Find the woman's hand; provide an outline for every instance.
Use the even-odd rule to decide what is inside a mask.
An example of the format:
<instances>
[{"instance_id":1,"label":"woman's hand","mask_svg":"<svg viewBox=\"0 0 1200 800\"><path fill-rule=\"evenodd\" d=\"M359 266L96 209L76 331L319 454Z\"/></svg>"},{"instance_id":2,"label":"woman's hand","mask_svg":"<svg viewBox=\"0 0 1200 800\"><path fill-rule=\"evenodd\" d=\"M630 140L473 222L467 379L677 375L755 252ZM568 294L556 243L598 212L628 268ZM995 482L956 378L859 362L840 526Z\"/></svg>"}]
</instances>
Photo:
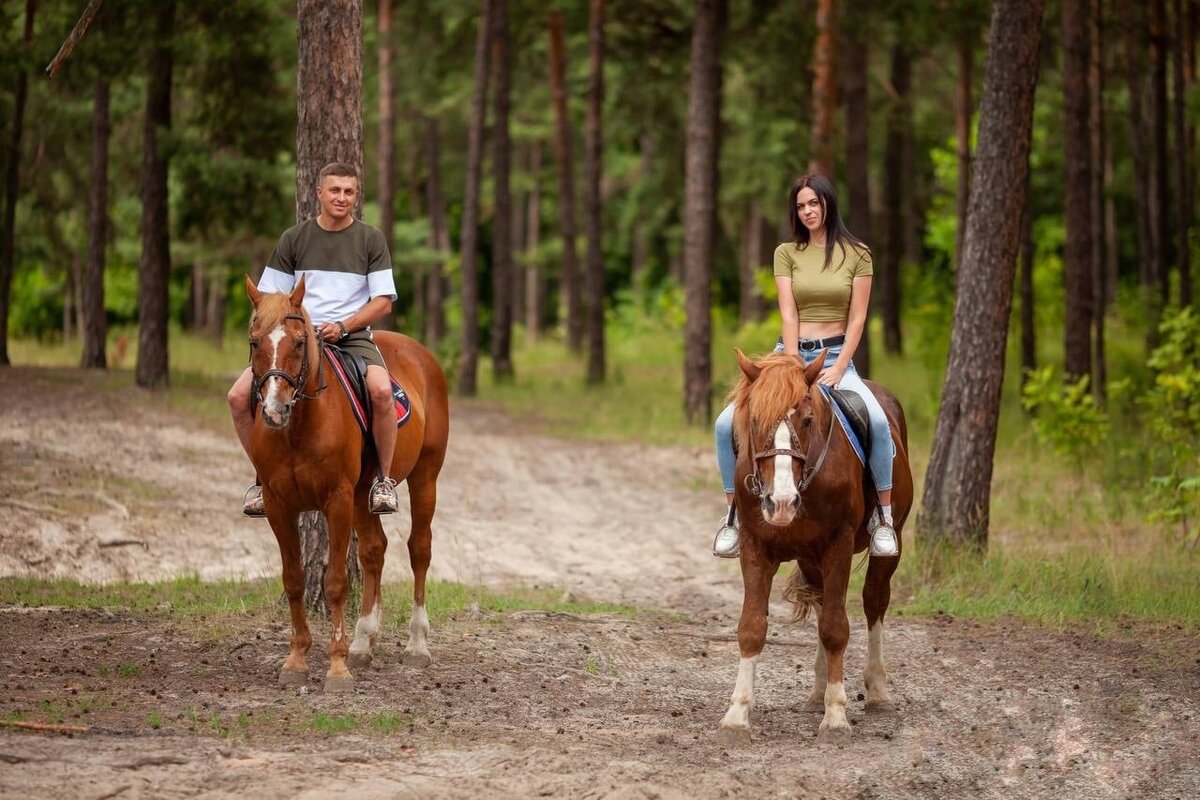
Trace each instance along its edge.
<instances>
[{"instance_id":1,"label":"woman's hand","mask_svg":"<svg viewBox=\"0 0 1200 800\"><path fill-rule=\"evenodd\" d=\"M821 371L818 378L818 384L825 385L835 389L845 373L846 368L836 361L832 366L828 367Z\"/></svg>"}]
</instances>

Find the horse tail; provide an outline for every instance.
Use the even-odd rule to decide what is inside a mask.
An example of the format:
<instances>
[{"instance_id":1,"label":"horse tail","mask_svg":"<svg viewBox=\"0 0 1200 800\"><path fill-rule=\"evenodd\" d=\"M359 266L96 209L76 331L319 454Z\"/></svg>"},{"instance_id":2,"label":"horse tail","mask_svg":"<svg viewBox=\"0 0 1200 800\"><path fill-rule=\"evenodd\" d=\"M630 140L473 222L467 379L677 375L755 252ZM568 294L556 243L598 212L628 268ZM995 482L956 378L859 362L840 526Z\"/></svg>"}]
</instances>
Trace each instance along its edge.
<instances>
[{"instance_id":1,"label":"horse tail","mask_svg":"<svg viewBox=\"0 0 1200 800\"><path fill-rule=\"evenodd\" d=\"M782 591L782 596L785 601L792 603L793 608L789 622L803 624L813 610L819 610L821 594L817 589L808 583L801 569L797 567L788 580Z\"/></svg>"}]
</instances>

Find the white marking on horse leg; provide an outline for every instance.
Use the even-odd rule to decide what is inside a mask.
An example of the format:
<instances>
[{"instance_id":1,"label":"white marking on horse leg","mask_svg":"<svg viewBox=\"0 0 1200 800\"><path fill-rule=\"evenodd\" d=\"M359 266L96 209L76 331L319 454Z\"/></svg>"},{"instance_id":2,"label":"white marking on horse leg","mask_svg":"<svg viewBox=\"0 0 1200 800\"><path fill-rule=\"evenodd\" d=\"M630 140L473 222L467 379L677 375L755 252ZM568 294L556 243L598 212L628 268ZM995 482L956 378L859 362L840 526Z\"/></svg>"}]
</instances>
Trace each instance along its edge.
<instances>
[{"instance_id":1,"label":"white marking on horse leg","mask_svg":"<svg viewBox=\"0 0 1200 800\"><path fill-rule=\"evenodd\" d=\"M371 655L372 643L378 635L380 629L381 609L381 604L377 598L374 606L367 615L360 616L356 624L355 635L349 651L351 655Z\"/></svg>"},{"instance_id":2,"label":"white marking on horse leg","mask_svg":"<svg viewBox=\"0 0 1200 800\"><path fill-rule=\"evenodd\" d=\"M750 713L752 709L756 668L758 656L748 658L742 657L739 662L738 672L730 706L720 724L721 728L748 732L750 727Z\"/></svg>"},{"instance_id":3,"label":"white marking on horse leg","mask_svg":"<svg viewBox=\"0 0 1200 800\"><path fill-rule=\"evenodd\" d=\"M819 728L819 736L831 734L835 736L849 734L850 726L845 713L847 699L843 682L828 683L824 697L825 713Z\"/></svg>"},{"instance_id":4,"label":"white marking on horse leg","mask_svg":"<svg viewBox=\"0 0 1200 800\"><path fill-rule=\"evenodd\" d=\"M887 688L887 675L883 653L884 626L881 619L868 629L868 643L867 664L864 677L866 689L866 703L868 707L888 704L892 701Z\"/></svg>"},{"instance_id":5,"label":"white marking on horse leg","mask_svg":"<svg viewBox=\"0 0 1200 800\"><path fill-rule=\"evenodd\" d=\"M808 707L815 709L822 709L825 705L825 695L828 678L828 666L824 647L818 643L814 664L814 685L807 702Z\"/></svg>"},{"instance_id":6,"label":"white marking on horse leg","mask_svg":"<svg viewBox=\"0 0 1200 800\"><path fill-rule=\"evenodd\" d=\"M262 400L264 414L270 414L272 418L277 420L282 419L279 410L280 403L277 396L279 382L279 378L272 378L267 381L268 388L267 395ZM280 325L270 332L268 338L272 344L271 364L269 369L274 371L278 366L278 347L285 334L284 327Z\"/></svg>"},{"instance_id":7,"label":"white marking on horse leg","mask_svg":"<svg viewBox=\"0 0 1200 800\"><path fill-rule=\"evenodd\" d=\"M774 476L771 497L775 505L775 516L779 524L785 524L791 521L790 516L780 514L781 510L789 506L795 501L797 492L792 472L791 455L775 455L774 460ZM786 423L781 421L775 432L774 445L775 449L790 449L795 445L792 441L790 429Z\"/></svg>"},{"instance_id":8,"label":"white marking on horse leg","mask_svg":"<svg viewBox=\"0 0 1200 800\"><path fill-rule=\"evenodd\" d=\"M426 608L422 605L414 607L409 627L410 639L405 651L408 656L415 656L419 659L424 661L424 665L428 665L431 657L428 647L429 622Z\"/></svg>"}]
</instances>

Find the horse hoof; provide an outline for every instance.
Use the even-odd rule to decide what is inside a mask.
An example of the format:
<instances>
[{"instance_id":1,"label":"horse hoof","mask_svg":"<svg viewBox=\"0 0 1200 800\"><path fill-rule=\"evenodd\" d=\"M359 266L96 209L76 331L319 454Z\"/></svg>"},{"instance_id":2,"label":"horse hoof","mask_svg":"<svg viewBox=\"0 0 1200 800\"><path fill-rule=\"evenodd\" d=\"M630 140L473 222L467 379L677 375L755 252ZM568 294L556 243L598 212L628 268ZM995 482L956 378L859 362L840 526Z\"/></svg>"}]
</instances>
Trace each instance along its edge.
<instances>
[{"instance_id":1,"label":"horse hoof","mask_svg":"<svg viewBox=\"0 0 1200 800\"><path fill-rule=\"evenodd\" d=\"M347 666L351 671L366 670L372 665L373 657L370 652L355 653L351 652L348 657L347 662Z\"/></svg>"},{"instance_id":2,"label":"horse hoof","mask_svg":"<svg viewBox=\"0 0 1200 800\"><path fill-rule=\"evenodd\" d=\"M729 747L738 747L748 745L751 741L750 728L719 727L716 737L719 744Z\"/></svg>"},{"instance_id":3,"label":"horse hoof","mask_svg":"<svg viewBox=\"0 0 1200 800\"><path fill-rule=\"evenodd\" d=\"M412 651L405 651L403 658L403 663L407 666L417 669L424 669L429 667L432 663L432 658L430 654L426 652Z\"/></svg>"},{"instance_id":4,"label":"horse hoof","mask_svg":"<svg viewBox=\"0 0 1200 800\"><path fill-rule=\"evenodd\" d=\"M842 744L850 742L851 736L851 728L848 724L843 727L827 727L823 726L818 730L817 740L819 744Z\"/></svg>"},{"instance_id":5,"label":"horse hoof","mask_svg":"<svg viewBox=\"0 0 1200 800\"><path fill-rule=\"evenodd\" d=\"M865 710L872 712L892 712L896 710L896 703L889 697L883 698L868 698L865 703Z\"/></svg>"},{"instance_id":6,"label":"horse hoof","mask_svg":"<svg viewBox=\"0 0 1200 800\"><path fill-rule=\"evenodd\" d=\"M281 670L278 677L278 684L285 687L306 685L308 681L308 674L305 672L289 670Z\"/></svg>"},{"instance_id":7,"label":"horse hoof","mask_svg":"<svg viewBox=\"0 0 1200 800\"><path fill-rule=\"evenodd\" d=\"M348 675L346 676L327 676L324 689L326 693L348 693L353 691L354 685L354 678Z\"/></svg>"}]
</instances>

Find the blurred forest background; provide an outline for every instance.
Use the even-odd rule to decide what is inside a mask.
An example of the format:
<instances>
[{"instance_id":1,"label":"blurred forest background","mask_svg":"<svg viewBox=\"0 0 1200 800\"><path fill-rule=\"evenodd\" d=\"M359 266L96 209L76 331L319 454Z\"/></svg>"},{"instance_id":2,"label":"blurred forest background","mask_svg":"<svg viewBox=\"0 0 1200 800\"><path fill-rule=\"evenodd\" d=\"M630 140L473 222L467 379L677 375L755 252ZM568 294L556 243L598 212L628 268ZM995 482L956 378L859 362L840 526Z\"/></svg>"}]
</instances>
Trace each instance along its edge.
<instances>
[{"instance_id":1,"label":"blurred forest background","mask_svg":"<svg viewBox=\"0 0 1200 800\"><path fill-rule=\"evenodd\" d=\"M577 430L618 405L645 439L701 441L734 374L731 345L765 353L779 331L769 256L786 233L787 191L796 175L817 170L834 178L848 226L874 249L876 277L870 334L854 361L895 390L909 410L925 533L953 541L987 543L993 473L1018 510L1001 510L1007 525L1044 531L1052 504L1073 507L1064 517L1106 541L1151 522L1171 546L1194 550L1200 498L1200 321L1194 309L1197 3L1193 0L559 0L191 0L2 0L0 61L0 363L37 363L49 347L85 368L132 368L140 386L163 387L181 366L180 341L232 371L244 355L244 273L257 274L282 230L315 211L314 170L336 157L362 167L365 219L388 235L401 294L391 324L435 349L461 397L482 394ZM46 69L78 23L97 12L51 78ZM1042 482L1041 503L1022 495Z\"/></svg>"}]
</instances>

